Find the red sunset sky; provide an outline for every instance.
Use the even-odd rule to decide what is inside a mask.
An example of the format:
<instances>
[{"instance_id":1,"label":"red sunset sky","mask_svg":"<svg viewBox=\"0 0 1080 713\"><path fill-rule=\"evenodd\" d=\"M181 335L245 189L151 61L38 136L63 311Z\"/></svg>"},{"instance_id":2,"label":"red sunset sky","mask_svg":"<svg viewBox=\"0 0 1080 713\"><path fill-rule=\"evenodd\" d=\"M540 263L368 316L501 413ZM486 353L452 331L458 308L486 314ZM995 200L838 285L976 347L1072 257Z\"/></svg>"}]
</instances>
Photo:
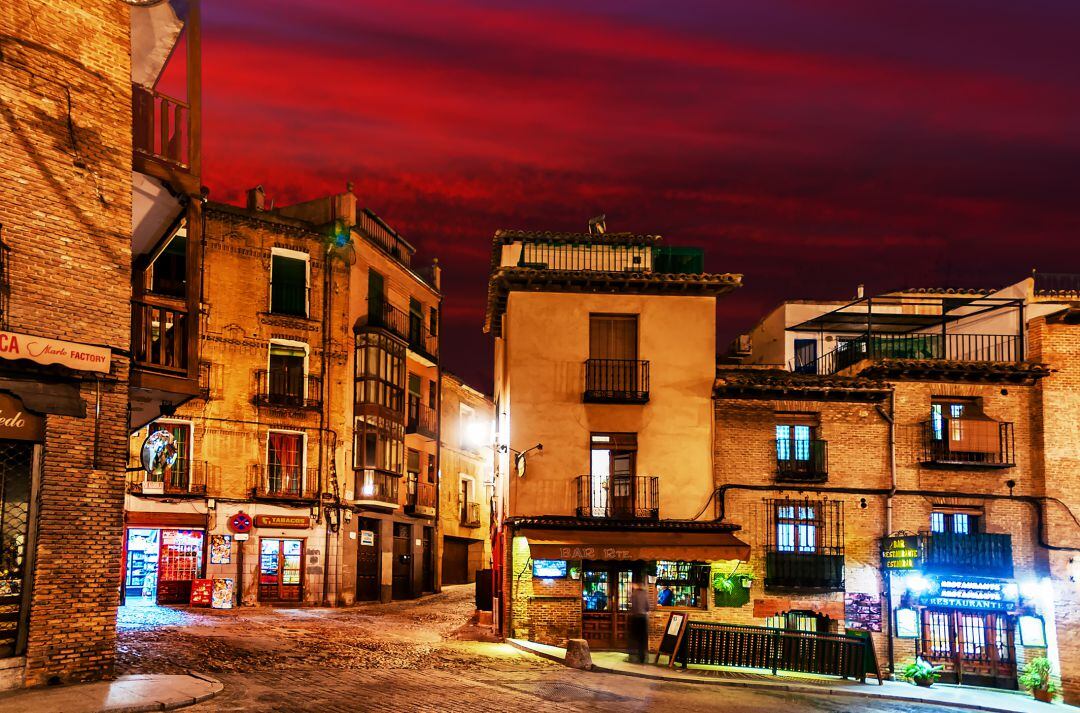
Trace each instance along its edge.
<instances>
[{"instance_id":1,"label":"red sunset sky","mask_svg":"<svg viewBox=\"0 0 1080 713\"><path fill-rule=\"evenodd\" d=\"M497 228L584 229L589 216L606 212L610 230L661 233L669 244L705 246L709 271L745 273L745 287L719 305L720 348L782 298L850 296L859 282L872 291L915 285L993 286L1038 270L1078 272L1076 240L1080 216L1080 2L904 0L638 2L408 1L378 3L324 0L212 0L204 2L205 172L212 199L240 202L244 189L260 182L279 204L339 191L352 179L359 198L444 266L446 367L490 389L490 339L480 332L491 236Z\"/></svg>"}]
</instances>

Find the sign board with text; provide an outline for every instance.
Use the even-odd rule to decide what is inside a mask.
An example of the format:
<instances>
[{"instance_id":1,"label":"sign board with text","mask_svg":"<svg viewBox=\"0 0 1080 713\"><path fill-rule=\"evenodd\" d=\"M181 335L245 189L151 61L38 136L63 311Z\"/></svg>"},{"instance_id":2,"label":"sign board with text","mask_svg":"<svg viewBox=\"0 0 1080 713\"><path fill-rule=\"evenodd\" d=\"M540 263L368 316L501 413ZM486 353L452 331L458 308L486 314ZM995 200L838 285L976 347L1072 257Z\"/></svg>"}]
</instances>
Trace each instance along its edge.
<instances>
[{"instance_id":1,"label":"sign board with text","mask_svg":"<svg viewBox=\"0 0 1080 713\"><path fill-rule=\"evenodd\" d=\"M983 611L1007 611L1015 608L1017 604L1016 597L1012 590L1016 588L1007 581L967 577L963 578L950 576L933 579L931 589L919 596L919 603L925 606L944 608L963 609Z\"/></svg>"},{"instance_id":2,"label":"sign board with text","mask_svg":"<svg viewBox=\"0 0 1080 713\"><path fill-rule=\"evenodd\" d=\"M0 330L0 358L12 360L25 359L44 365L60 365L74 370L109 373L111 362L111 352L109 348L89 345Z\"/></svg>"},{"instance_id":3,"label":"sign board with text","mask_svg":"<svg viewBox=\"0 0 1080 713\"><path fill-rule=\"evenodd\" d=\"M893 536L882 538L882 556L883 568L887 571L908 571L917 569L920 561L919 539L918 535L907 535L903 536Z\"/></svg>"},{"instance_id":4,"label":"sign board with text","mask_svg":"<svg viewBox=\"0 0 1080 713\"><path fill-rule=\"evenodd\" d=\"M254 527L263 528L298 529L308 529L311 524L311 518L306 516L257 515L254 519Z\"/></svg>"},{"instance_id":5,"label":"sign board with text","mask_svg":"<svg viewBox=\"0 0 1080 713\"><path fill-rule=\"evenodd\" d=\"M0 393L0 439L39 441L44 441L44 423L41 417L28 412L19 399L4 393Z\"/></svg>"}]
</instances>

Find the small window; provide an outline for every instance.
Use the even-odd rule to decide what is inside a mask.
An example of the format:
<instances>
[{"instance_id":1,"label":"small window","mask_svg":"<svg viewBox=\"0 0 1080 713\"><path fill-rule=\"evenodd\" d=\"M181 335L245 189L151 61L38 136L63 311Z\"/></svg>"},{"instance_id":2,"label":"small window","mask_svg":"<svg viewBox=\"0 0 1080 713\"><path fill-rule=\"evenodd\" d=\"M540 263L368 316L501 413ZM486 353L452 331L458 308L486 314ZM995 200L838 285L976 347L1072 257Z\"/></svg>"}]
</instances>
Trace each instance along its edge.
<instances>
[{"instance_id":1,"label":"small window","mask_svg":"<svg viewBox=\"0 0 1080 713\"><path fill-rule=\"evenodd\" d=\"M963 419L985 419L980 399L942 399L934 398L931 405L931 427L934 440L945 440L947 428L952 440L960 440L963 432Z\"/></svg>"},{"instance_id":2,"label":"small window","mask_svg":"<svg viewBox=\"0 0 1080 713\"><path fill-rule=\"evenodd\" d=\"M308 316L308 259L290 251L290 255L273 253L271 267L271 313L303 317Z\"/></svg>"},{"instance_id":3,"label":"small window","mask_svg":"<svg viewBox=\"0 0 1080 713\"><path fill-rule=\"evenodd\" d=\"M184 299L186 295L187 235L181 232L176 234L166 245L152 262L150 273L150 291L156 294Z\"/></svg>"},{"instance_id":4,"label":"small window","mask_svg":"<svg viewBox=\"0 0 1080 713\"><path fill-rule=\"evenodd\" d=\"M432 336L436 336L438 333L438 309L432 306L429 310L429 331Z\"/></svg>"},{"instance_id":5,"label":"small window","mask_svg":"<svg viewBox=\"0 0 1080 713\"><path fill-rule=\"evenodd\" d=\"M408 449L407 454L407 471L409 476L414 479L419 477L420 469L420 454L418 450L412 449Z\"/></svg>"},{"instance_id":6,"label":"small window","mask_svg":"<svg viewBox=\"0 0 1080 713\"><path fill-rule=\"evenodd\" d=\"M617 315L591 314L590 319L589 359L628 360L636 360L638 353L638 315Z\"/></svg>"},{"instance_id":7,"label":"small window","mask_svg":"<svg viewBox=\"0 0 1080 713\"><path fill-rule=\"evenodd\" d=\"M698 608L704 607L703 589L709 579L709 565L683 561L661 561L656 562L656 587L657 595L656 606L661 607L675 607Z\"/></svg>"},{"instance_id":8,"label":"small window","mask_svg":"<svg viewBox=\"0 0 1080 713\"><path fill-rule=\"evenodd\" d=\"M271 494L299 496L303 488L303 464L304 460L303 435L296 433L270 431L268 441L267 475L265 486L266 491Z\"/></svg>"},{"instance_id":9,"label":"small window","mask_svg":"<svg viewBox=\"0 0 1080 713\"><path fill-rule=\"evenodd\" d=\"M979 531L980 517L979 513L964 511L936 510L931 513L930 526L931 533L947 533L963 535L974 534Z\"/></svg>"},{"instance_id":10,"label":"small window","mask_svg":"<svg viewBox=\"0 0 1080 713\"><path fill-rule=\"evenodd\" d=\"M277 343L271 343L269 351L269 368L265 394L272 399L287 402L297 401L302 402L306 395L306 370L307 350L300 346Z\"/></svg>"},{"instance_id":11,"label":"small window","mask_svg":"<svg viewBox=\"0 0 1080 713\"><path fill-rule=\"evenodd\" d=\"M432 454L426 454L427 470L426 468L427 478L427 482L432 483L436 482L436 473L435 456Z\"/></svg>"}]
</instances>

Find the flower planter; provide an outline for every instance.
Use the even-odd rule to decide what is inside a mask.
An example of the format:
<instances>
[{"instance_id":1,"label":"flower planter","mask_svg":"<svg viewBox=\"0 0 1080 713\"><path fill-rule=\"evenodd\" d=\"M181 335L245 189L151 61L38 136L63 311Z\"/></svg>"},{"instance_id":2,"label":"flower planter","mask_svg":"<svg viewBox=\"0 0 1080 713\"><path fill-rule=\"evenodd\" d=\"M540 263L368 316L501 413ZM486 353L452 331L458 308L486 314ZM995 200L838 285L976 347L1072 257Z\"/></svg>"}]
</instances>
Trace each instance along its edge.
<instances>
[{"instance_id":1,"label":"flower planter","mask_svg":"<svg viewBox=\"0 0 1080 713\"><path fill-rule=\"evenodd\" d=\"M1036 700L1047 703L1051 703L1053 699L1053 694L1051 691L1044 689L1033 689L1032 694Z\"/></svg>"},{"instance_id":2,"label":"flower planter","mask_svg":"<svg viewBox=\"0 0 1080 713\"><path fill-rule=\"evenodd\" d=\"M916 686L927 688L931 687L933 684L933 680L929 679L913 679Z\"/></svg>"}]
</instances>

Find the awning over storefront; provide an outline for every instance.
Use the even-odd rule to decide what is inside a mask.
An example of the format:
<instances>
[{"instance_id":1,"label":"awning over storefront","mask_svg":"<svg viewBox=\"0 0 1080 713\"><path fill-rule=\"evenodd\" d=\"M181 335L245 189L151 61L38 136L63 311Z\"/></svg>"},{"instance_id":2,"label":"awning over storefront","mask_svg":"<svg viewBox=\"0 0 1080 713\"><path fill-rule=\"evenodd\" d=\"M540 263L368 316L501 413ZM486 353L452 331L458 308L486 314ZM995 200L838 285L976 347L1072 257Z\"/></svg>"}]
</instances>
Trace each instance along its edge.
<instances>
[{"instance_id":1,"label":"awning over storefront","mask_svg":"<svg viewBox=\"0 0 1080 713\"><path fill-rule=\"evenodd\" d=\"M0 378L0 391L9 393L19 398L28 410L40 414L50 414L86 418L86 406L80 395L79 384L74 382L65 383L61 382L54 383L27 379Z\"/></svg>"},{"instance_id":2,"label":"awning over storefront","mask_svg":"<svg viewBox=\"0 0 1080 713\"><path fill-rule=\"evenodd\" d=\"M527 538L531 554L534 559L593 560L669 560L702 561L749 560L750 546L726 532L597 531L537 530L527 529L519 532Z\"/></svg>"}]
</instances>

